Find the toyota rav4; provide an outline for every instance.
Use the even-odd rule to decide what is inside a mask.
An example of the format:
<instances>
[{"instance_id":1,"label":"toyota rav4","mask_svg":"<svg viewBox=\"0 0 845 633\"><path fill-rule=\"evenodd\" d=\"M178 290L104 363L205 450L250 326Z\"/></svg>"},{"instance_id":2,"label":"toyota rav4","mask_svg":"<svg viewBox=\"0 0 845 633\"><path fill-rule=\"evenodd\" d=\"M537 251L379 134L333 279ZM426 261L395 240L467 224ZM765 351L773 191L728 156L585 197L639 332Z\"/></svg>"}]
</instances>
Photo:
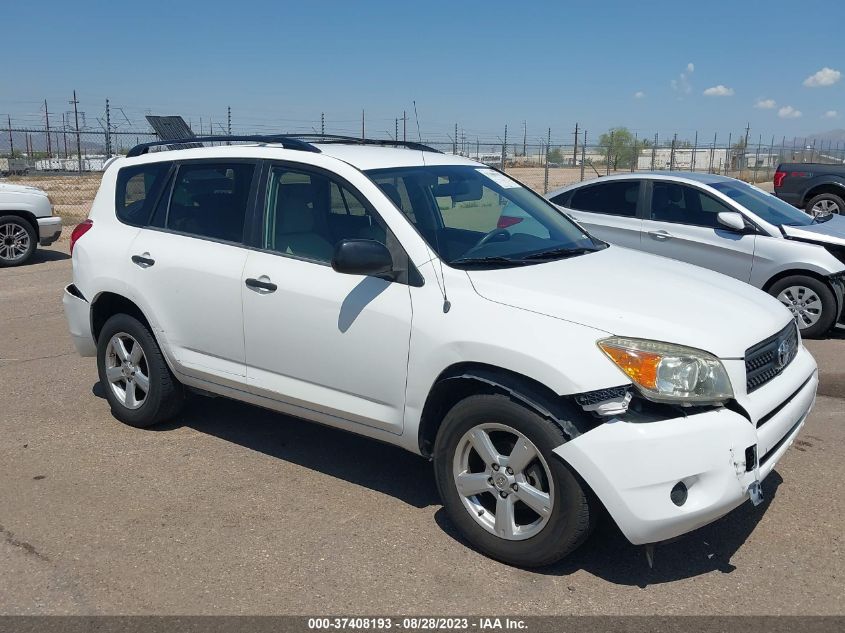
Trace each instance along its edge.
<instances>
[{"instance_id":1,"label":"toyota rav4","mask_svg":"<svg viewBox=\"0 0 845 633\"><path fill-rule=\"evenodd\" d=\"M719 518L749 499L761 502L761 484L798 434L815 400L818 372L789 312L776 299L737 280L701 268L613 246L595 238L539 196L500 171L459 156L438 153L422 145L364 142L344 138L275 136L218 138L230 145L149 151L175 141L141 145L108 166L89 216L72 234L73 283L64 292L65 316L79 353L97 358L100 380L115 418L143 428L177 416L187 391L226 396L391 443L433 460L438 488L448 515L468 541L486 554L512 564L535 567L559 560L586 540L602 505L632 544L650 544L686 533ZM514 210L532 221L508 224Z\"/></svg>"}]
</instances>

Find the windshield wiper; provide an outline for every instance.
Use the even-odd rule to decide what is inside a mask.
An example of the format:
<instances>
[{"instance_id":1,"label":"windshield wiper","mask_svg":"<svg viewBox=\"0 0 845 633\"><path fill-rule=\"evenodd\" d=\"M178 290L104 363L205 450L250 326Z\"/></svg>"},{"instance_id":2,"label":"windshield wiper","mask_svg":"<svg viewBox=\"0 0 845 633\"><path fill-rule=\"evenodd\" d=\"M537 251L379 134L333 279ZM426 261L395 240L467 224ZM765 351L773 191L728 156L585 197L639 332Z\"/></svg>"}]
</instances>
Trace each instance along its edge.
<instances>
[{"instance_id":1,"label":"windshield wiper","mask_svg":"<svg viewBox=\"0 0 845 633\"><path fill-rule=\"evenodd\" d=\"M592 247L580 247L576 248L559 248L530 254L523 257L523 259L528 260L559 259L595 252L602 249Z\"/></svg>"},{"instance_id":2,"label":"windshield wiper","mask_svg":"<svg viewBox=\"0 0 845 633\"><path fill-rule=\"evenodd\" d=\"M516 266L525 265L529 263L523 259L515 259L499 256L490 256L486 257L471 257L459 258L448 263L452 265L497 265Z\"/></svg>"}]
</instances>

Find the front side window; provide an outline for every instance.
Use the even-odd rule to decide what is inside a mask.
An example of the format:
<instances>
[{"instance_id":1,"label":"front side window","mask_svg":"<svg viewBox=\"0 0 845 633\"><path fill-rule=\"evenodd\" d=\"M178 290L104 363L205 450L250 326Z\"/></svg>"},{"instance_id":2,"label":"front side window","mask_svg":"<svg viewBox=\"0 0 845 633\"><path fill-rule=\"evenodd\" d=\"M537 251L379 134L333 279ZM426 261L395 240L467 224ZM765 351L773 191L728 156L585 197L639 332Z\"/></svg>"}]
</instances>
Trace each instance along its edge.
<instances>
[{"instance_id":1,"label":"front side window","mask_svg":"<svg viewBox=\"0 0 845 633\"><path fill-rule=\"evenodd\" d=\"M640 180L623 180L585 186L571 194L571 198L568 205L570 209L627 217L635 217L637 213L637 205L640 187Z\"/></svg>"},{"instance_id":2,"label":"front side window","mask_svg":"<svg viewBox=\"0 0 845 633\"><path fill-rule=\"evenodd\" d=\"M696 188L672 182L653 182L650 216L651 220L712 228L722 228L717 219L718 213L733 211L711 196Z\"/></svg>"},{"instance_id":3,"label":"front side window","mask_svg":"<svg viewBox=\"0 0 845 633\"><path fill-rule=\"evenodd\" d=\"M331 262L335 245L343 239L370 239L384 243L388 242L386 228L381 218L371 212L358 195L342 184L320 173L298 170L280 166L272 168L267 188L267 192L263 244L264 248L283 254L324 263Z\"/></svg>"},{"instance_id":4,"label":"front side window","mask_svg":"<svg viewBox=\"0 0 845 633\"><path fill-rule=\"evenodd\" d=\"M711 183L710 186L724 194L768 223L778 226L782 225L791 226L806 226L814 223L814 219L804 212L772 195L756 187L740 181L724 182ZM825 221L821 219L817 221Z\"/></svg>"},{"instance_id":5,"label":"front side window","mask_svg":"<svg viewBox=\"0 0 845 633\"><path fill-rule=\"evenodd\" d=\"M167 229L200 237L235 242L242 242L249 195L256 166L251 163L198 163L180 165L171 194L165 225Z\"/></svg>"},{"instance_id":6,"label":"front side window","mask_svg":"<svg viewBox=\"0 0 845 633\"><path fill-rule=\"evenodd\" d=\"M148 223L156 197L163 186L163 182L170 168L171 163L151 163L149 164L127 167L120 170L117 177L116 194L116 210L117 216L122 222L135 226L144 226Z\"/></svg>"},{"instance_id":7,"label":"front side window","mask_svg":"<svg viewBox=\"0 0 845 633\"><path fill-rule=\"evenodd\" d=\"M504 174L486 167L467 165L433 165L372 170L365 172L410 220L427 242L445 262L458 267L473 265L506 266L532 263L579 254L604 247L603 243L593 239L546 201Z\"/></svg>"}]
</instances>

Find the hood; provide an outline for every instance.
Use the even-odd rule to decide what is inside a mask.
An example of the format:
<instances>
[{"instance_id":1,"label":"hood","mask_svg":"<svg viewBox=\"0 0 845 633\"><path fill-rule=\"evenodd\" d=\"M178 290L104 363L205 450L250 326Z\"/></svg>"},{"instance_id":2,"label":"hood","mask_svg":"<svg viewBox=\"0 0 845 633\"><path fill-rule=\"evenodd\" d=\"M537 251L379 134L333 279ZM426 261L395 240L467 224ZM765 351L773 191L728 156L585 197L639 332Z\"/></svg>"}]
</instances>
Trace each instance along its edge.
<instances>
[{"instance_id":1,"label":"hood","mask_svg":"<svg viewBox=\"0 0 845 633\"><path fill-rule=\"evenodd\" d=\"M779 331L789 323L791 315L777 300L760 290L727 276L674 260L625 249L616 245L597 252L542 264L494 270L471 270L467 273L477 293L488 300L599 329L611 334L675 343L705 350L721 358L743 358L746 349Z\"/></svg>"},{"instance_id":2,"label":"hood","mask_svg":"<svg viewBox=\"0 0 845 633\"><path fill-rule=\"evenodd\" d=\"M45 192L38 188L26 185L19 185L0 182L0 194L8 193L17 194L39 195L46 196Z\"/></svg>"},{"instance_id":3,"label":"hood","mask_svg":"<svg viewBox=\"0 0 845 633\"><path fill-rule=\"evenodd\" d=\"M820 223L800 227L782 225L781 228L784 234L789 237L821 244L829 244L845 246L845 217L838 215L834 215L830 219Z\"/></svg>"}]
</instances>

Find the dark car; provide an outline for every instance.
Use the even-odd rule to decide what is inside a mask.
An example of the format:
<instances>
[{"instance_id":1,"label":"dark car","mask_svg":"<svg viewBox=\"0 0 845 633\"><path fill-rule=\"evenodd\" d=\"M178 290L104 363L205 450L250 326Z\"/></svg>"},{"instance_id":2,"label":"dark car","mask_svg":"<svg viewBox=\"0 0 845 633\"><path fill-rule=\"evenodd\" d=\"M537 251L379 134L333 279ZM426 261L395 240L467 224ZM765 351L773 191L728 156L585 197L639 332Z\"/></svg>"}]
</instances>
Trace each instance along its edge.
<instances>
[{"instance_id":1,"label":"dark car","mask_svg":"<svg viewBox=\"0 0 845 633\"><path fill-rule=\"evenodd\" d=\"M845 215L845 165L836 165L813 163L784 163L779 165L774 175L774 192L777 197L804 210L810 215L819 216L834 214Z\"/></svg>"}]
</instances>

